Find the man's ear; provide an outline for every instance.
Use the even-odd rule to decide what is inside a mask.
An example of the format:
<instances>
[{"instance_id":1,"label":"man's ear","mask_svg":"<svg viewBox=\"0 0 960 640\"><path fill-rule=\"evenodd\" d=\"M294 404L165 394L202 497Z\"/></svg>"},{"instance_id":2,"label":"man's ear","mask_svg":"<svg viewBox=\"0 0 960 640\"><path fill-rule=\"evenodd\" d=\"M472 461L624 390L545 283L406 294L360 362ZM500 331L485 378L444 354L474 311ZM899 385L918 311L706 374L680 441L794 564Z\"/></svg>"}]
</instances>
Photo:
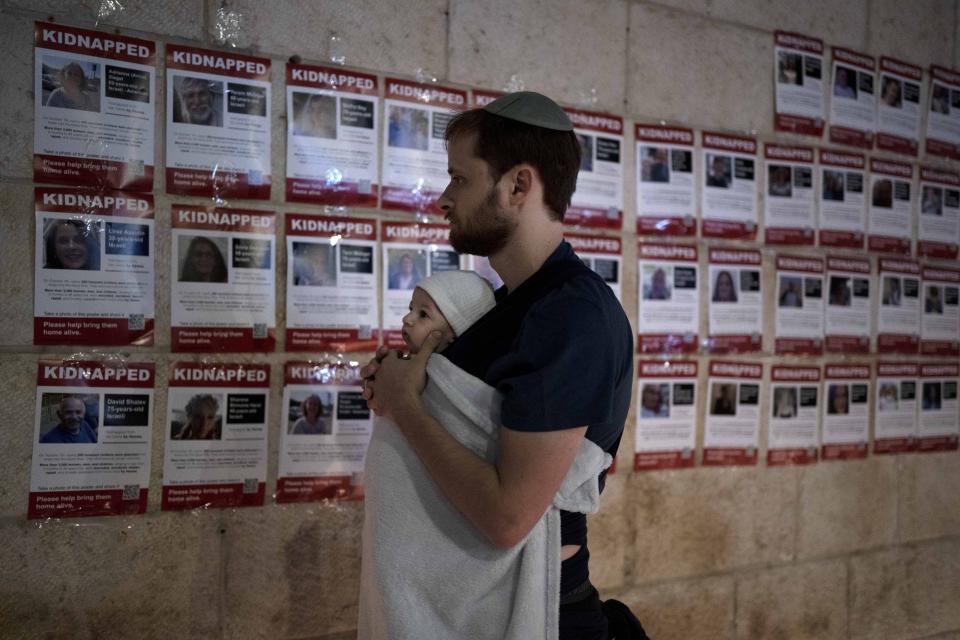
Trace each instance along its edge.
<instances>
[{"instance_id":1,"label":"man's ear","mask_svg":"<svg viewBox=\"0 0 960 640\"><path fill-rule=\"evenodd\" d=\"M533 169L528 165L523 164L513 169L511 173L513 174L511 188L509 195L510 204L519 204L525 200L529 195L533 184Z\"/></svg>"}]
</instances>

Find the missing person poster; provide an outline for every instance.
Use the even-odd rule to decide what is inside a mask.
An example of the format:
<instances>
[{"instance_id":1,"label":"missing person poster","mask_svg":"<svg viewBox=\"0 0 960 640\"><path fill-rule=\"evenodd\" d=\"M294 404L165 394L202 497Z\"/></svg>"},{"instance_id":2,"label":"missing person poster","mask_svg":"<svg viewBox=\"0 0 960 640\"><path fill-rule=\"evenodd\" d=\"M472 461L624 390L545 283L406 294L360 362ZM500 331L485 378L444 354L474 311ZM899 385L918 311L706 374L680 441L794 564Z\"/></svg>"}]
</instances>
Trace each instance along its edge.
<instances>
[{"instance_id":1,"label":"missing person poster","mask_svg":"<svg viewBox=\"0 0 960 640\"><path fill-rule=\"evenodd\" d=\"M621 230L624 205L623 188L624 173L623 166L623 149L624 139L623 118L617 115L566 108L566 112L574 126L574 131L581 148L581 162L576 188L564 218L565 224L577 226Z\"/></svg>"},{"instance_id":2,"label":"missing person poster","mask_svg":"<svg viewBox=\"0 0 960 640\"><path fill-rule=\"evenodd\" d=\"M693 467L696 444L698 364L693 361L642 361L638 363L638 391L640 399L636 417L635 451L634 466L636 472Z\"/></svg>"},{"instance_id":3,"label":"missing person poster","mask_svg":"<svg viewBox=\"0 0 960 640\"><path fill-rule=\"evenodd\" d=\"M823 350L823 285L824 263L823 258L782 255L778 255L776 259L777 270L775 354L788 354L819 355Z\"/></svg>"},{"instance_id":4,"label":"missing person poster","mask_svg":"<svg viewBox=\"0 0 960 640\"><path fill-rule=\"evenodd\" d=\"M876 145L877 149L913 156L918 156L921 112L920 103L922 72L921 68L889 57L880 57L880 96L877 109L877 128Z\"/></svg>"},{"instance_id":5,"label":"missing person poster","mask_svg":"<svg viewBox=\"0 0 960 640\"><path fill-rule=\"evenodd\" d=\"M154 160L156 44L151 41L38 21L35 25L34 138L34 181L40 182L102 187L132 191L153 191Z\"/></svg>"},{"instance_id":6,"label":"missing person poster","mask_svg":"<svg viewBox=\"0 0 960 640\"><path fill-rule=\"evenodd\" d=\"M286 69L287 146L286 165L286 201L326 205L376 208L379 194L378 175L379 114L378 109L378 78L374 75L349 70L288 63Z\"/></svg>"},{"instance_id":7,"label":"missing person poster","mask_svg":"<svg viewBox=\"0 0 960 640\"><path fill-rule=\"evenodd\" d=\"M271 61L267 58L166 44L167 81L166 152L166 193L221 198L269 199L271 188Z\"/></svg>"},{"instance_id":8,"label":"missing person poster","mask_svg":"<svg viewBox=\"0 0 960 640\"><path fill-rule=\"evenodd\" d=\"M362 396L358 369L352 366L298 361L292 361L285 364L285 382L281 412L281 428L280 455L276 497L278 503L361 499L363 495L363 474L366 451L372 431L372 414Z\"/></svg>"},{"instance_id":9,"label":"missing person poster","mask_svg":"<svg viewBox=\"0 0 960 640\"><path fill-rule=\"evenodd\" d=\"M871 319L872 313L871 292L874 287L870 259L841 256L827 256L827 299L824 324L824 339L825 351L829 353L865 354L870 352L871 344Z\"/></svg>"},{"instance_id":10,"label":"missing person poster","mask_svg":"<svg viewBox=\"0 0 960 640\"><path fill-rule=\"evenodd\" d=\"M874 57L841 47L832 47L832 87L830 105L830 116L829 139L831 143L870 149L873 147L876 128L876 61Z\"/></svg>"},{"instance_id":11,"label":"missing person poster","mask_svg":"<svg viewBox=\"0 0 960 640\"><path fill-rule=\"evenodd\" d=\"M874 454L889 454L915 451L916 446L917 422L917 403L916 399L919 370L918 363L896 362L878 362L877 367L877 388L875 408L875 421Z\"/></svg>"},{"instance_id":12,"label":"missing person poster","mask_svg":"<svg viewBox=\"0 0 960 640\"><path fill-rule=\"evenodd\" d=\"M252 506L262 506L264 502L267 462L270 380L270 366L265 364L175 362L172 367L169 382L161 509L165 511Z\"/></svg>"},{"instance_id":13,"label":"missing person poster","mask_svg":"<svg viewBox=\"0 0 960 640\"><path fill-rule=\"evenodd\" d=\"M470 95L470 108L480 108L484 107L503 95L505 95L504 92L484 89L472 89Z\"/></svg>"},{"instance_id":14,"label":"missing person poster","mask_svg":"<svg viewBox=\"0 0 960 640\"><path fill-rule=\"evenodd\" d=\"M440 85L421 83L388 77L385 80L384 116L386 124L383 134L382 189L382 209L419 213L442 214L435 203L449 181L445 136L447 125L456 112L464 110L467 104L467 91Z\"/></svg>"},{"instance_id":15,"label":"missing person poster","mask_svg":"<svg viewBox=\"0 0 960 640\"><path fill-rule=\"evenodd\" d=\"M771 411L769 415L768 426L767 466L799 465L815 463L818 459L819 445L819 400L821 372L819 367L799 366L773 366L771 372L770 399Z\"/></svg>"},{"instance_id":16,"label":"missing person poster","mask_svg":"<svg viewBox=\"0 0 960 640\"><path fill-rule=\"evenodd\" d=\"M754 138L704 131L702 135L703 156L705 179L702 191L702 236L715 237L730 239L752 240L756 238L758 221L755 167L757 146Z\"/></svg>"},{"instance_id":17,"label":"missing person poster","mask_svg":"<svg viewBox=\"0 0 960 640\"><path fill-rule=\"evenodd\" d=\"M816 218L814 204L814 150L809 147L801 147L772 144L764 144L767 193L765 197L765 243L769 245L801 245L812 246L816 240Z\"/></svg>"},{"instance_id":18,"label":"missing person poster","mask_svg":"<svg viewBox=\"0 0 960 640\"><path fill-rule=\"evenodd\" d=\"M203 207L173 204L172 210L171 267L171 316L172 350L179 352L270 352L275 350L275 214L268 211Z\"/></svg>"},{"instance_id":19,"label":"missing person poster","mask_svg":"<svg viewBox=\"0 0 960 640\"><path fill-rule=\"evenodd\" d=\"M824 365L826 402L822 417L822 461L838 460L867 458L869 435L869 406L870 366L866 364L839 363Z\"/></svg>"},{"instance_id":20,"label":"missing person poster","mask_svg":"<svg viewBox=\"0 0 960 640\"><path fill-rule=\"evenodd\" d=\"M285 347L287 351L318 351L355 352L376 350L379 334L378 324L379 312L377 290L378 282L376 260L377 222L373 219L321 216L287 213L285 217L287 262L286 287L286 334Z\"/></svg>"},{"instance_id":21,"label":"missing person poster","mask_svg":"<svg viewBox=\"0 0 960 640\"><path fill-rule=\"evenodd\" d=\"M953 260L957 259L960 246L960 172L924 166L920 168L920 210L918 222L918 237L917 250L918 256L940 259Z\"/></svg>"},{"instance_id":22,"label":"missing person poster","mask_svg":"<svg viewBox=\"0 0 960 640\"><path fill-rule=\"evenodd\" d=\"M435 272L457 270L462 268L460 255L449 245L449 226L441 224L397 223L384 221L382 228L382 258L383 272L382 279L383 313L382 326L385 346L408 351L409 347L404 337L402 327L402 318L408 313L412 295L420 280Z\"/></svg>"},{"instance_id":23,"label":"missing person poster","mask_svg":"<svg viewBox=\"0 0 960 640\"><path fill-rule=\"evenodd\" d=\"M635 124L637 181L637 233L642 236L672 236L693 237L697 232L695 191L696 183L693 160L694 144L693 129L655 124Z\"/></svg>"},{"instance_id":24,"label":"missing person poster","mask_svg":"<svg viewBox=\"0 0 960 640\"><path fill-rule=\"evenodd\" d=\"M762 257L760 251L751 249L710 247L708 257L709 334L708 346L711 353L720 354L754 352L762 350L763 310L763 299L761 285Z\"/></svg>"},{"instance_id":25,"label":"missing person poster","mask_svg":"<svg viewBox=\"0 0 960 640\"><path fill-rule=\"evenodd\" d=\"M868 227L868 249L872 251L908 255L912 253L913 225L911 198L913 175L913 166L909 164L875 158L871 158L870 164L871 176L871 196Z\"/></svg>"},{"instance_id":26,"label":"missing person poster","mask_svg":"<svg viewBox=\"0 0 960 640\"><path fill-rule=\"evenodd\" d=\"M775 125L777 131L820 137L823 132L825 112L824 108L823 57L823 40L789 32L777 31L775 35L774 57L775 61L776 114Z\"/></svg>"},{"instance_id":27,"label":"missing person poster","mask_svg":"<svg viewBox=\"0 0 960 640\"><path fill-rule=\"evenodd\" d=\"M152 195L110 191L91 191L67 188L37 187L35 193L36 234L35 245L34 345L150 345L154 343L155 301L154 252L155 243L154 204Z\"/></svg>"},{"instance_id":28,"label":"missing person poster","mask_svg":"<svg viewBox=\"0 0 960 640\"><path fill-rule=\"evenodd\" d=\"M640 243L638 247L638 294L639 304L637 348L639 353L694 353L699 347L698 248L693 245L675 245Z\"/></svg>"},{"instance_id":29,"label":"missing person poster","mask_svg":"<svg viewBox=\"0 0 960 640\"><path fill-rule=\"evenodd\" d=\"M958 292L960 292L960 270L953 268L926 266L922 268L923 288L923 297L920 333L920 353L924 355L947 356L960 356L960 304L958 304Z\"/></svg>"},{"instance_id":30,"label":"missing person poster","mask_svg":"<svg viewBox=\"0 0 960 640\"><path fill-rule=\"evenodd\" d=\"M933 64L930 69L930 105L927 115L926 142L925 148L926 154L960 160L960 73Z\"/></svg>"},{"instance_id":31,"label":"missing person poster","mask_svg":"<svg viewBox=\"0 0 960 640\"><path fill-rule=\"evenodd\" d=\"M719 466L756 465L758 458L758 445L760 412L759 407L761 381L763 376L763 364L754 363L711 360L709 366L708 391L702 466Z\"/></svg>"},{"instance_id":32,"label":"missing person poster","mask_svg":"<svg viewBox=\"0 0 960 640\"><path fill-rule=\"evenodd\" d=\"M922 452L957 450L960 433L960 412L958 408L957 389L960 366L955 361L951 363L921 363L920 368L921 402L919 411L917 451Z\"/></svg>"},{"instance_id":33,"label":"missing person poster","mask_svg":"<svg viewBox=\"0 0 960 640\"><path fill-rule=\"evenodd\" d=\"M919 348L921 271L919 265L915 261L884 258L879 260L880 302L877 318L877 352L884 353L916 354Z\"/></svg>"},{"instance_id":34,"label":"missing person poster","mask_svg":"<svg viewBox=\"0 0 960 640\"><path fill-rule=\"evenodd\" d=\"M117 360L84 360L42 361L38 363L36 406L28 513L28 519L135 514L145 513L150 476L151 420L155 374L153 363L125 362Z\"/></svg>"},{"instance_id":35,"label":"missing person poster","mask_svg":"<svg viewBox=\"0 0 960 640\"><path fill-rule=\"evenodd\" d=\"M819 203L819 242L820 246L855 249L863 249L866 230L866 201L864 196L865 174L865 155L857 153L846 153L832 150L820 149L819 154L821 177L821 185Z\"/></svg>"},{"instance_id":36,"label":"missing person poster","mask_svg":"<svg viewBox=\"0 0 960 640\"><path fill-rule=\"evenodd\" d=\"M597 236L580 234L565 233L564 238L569 243L580 258L589 268L602 277L604 281L608 284L622 305L622 253L621 242L618 237Z\"/></svg>"}]
</instances>

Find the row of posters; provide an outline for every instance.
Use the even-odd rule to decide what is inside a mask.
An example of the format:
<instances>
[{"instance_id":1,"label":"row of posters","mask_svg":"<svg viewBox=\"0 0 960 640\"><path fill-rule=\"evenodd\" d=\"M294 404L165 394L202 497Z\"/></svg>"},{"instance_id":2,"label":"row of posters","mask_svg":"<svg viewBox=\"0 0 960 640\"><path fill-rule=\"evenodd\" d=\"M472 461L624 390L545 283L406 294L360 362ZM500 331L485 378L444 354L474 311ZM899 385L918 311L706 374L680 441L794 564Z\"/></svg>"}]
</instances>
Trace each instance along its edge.
<instances>
[{"instance_id":1,"label":"row of posters","mask_svg":"<svg viewBox=\"0 0 960 640\"><path fill-rule=\"evenodd\" d=\"M448 181L444 133L455 112L493 100L497 94L378 76L351 70L290 63L286 67L287 154L285 194L289 202L386 209L439 214L435 202ZM157 48L154 42L38 21L35 27L35 138L34 175L35 181L150 192L153 186ZM166 44L165 184L167 194L269 200L271 191L271 61L266 58ZM569 108L583 152L579 185L568 215L572 224L620 229L623 215L623 117Z\"/></svg>"},{"instance_id":2,"label":"row of posters","mask_svg":"<svg viewBox=\"0 0 960 640\"><path fill-rule=\"evenodd\" d=\"M920 67L886 56L878 58L842 47L831 47L830 77L825 76L824 44L822 40L794 33L777 31L775 35L774 70L776 113L776 130L819 137L823 134L825 123L829 123L829 142L869 149L873 148L916 157L919 153L922 114L926 110L926 154L960 160L960 74L937 65L931 66L928 95L922 96L923 71Z\"/></svg>"},{"instance_id":3,"label":"row of posters","mask_svg":"<svg viewBox=\"0 0 960 640\"><path fill-rule=\"evenodd\" d=\"M133 514L145 512L149 487L155 364L114 361L41 361L38 366L34 445L28 513L29 518ZM270 365L260 364L175 362L170 369L164 430L161 510L264 505L267 470L268 422L274 410L270 406ZM281 503L336 499L360 499L363 495L363 469L366 449L372 429L372 416L362 396L356 368L337 364L287 362L284 368L284 389L280 414L281 433L276 501Z\"/></svg>"},{"instance_id":4,"label":"row of posters","mask_svg":"<svg viewBox=\"0 0 960 640\"><path fill-rule=\"evenodd\" d=\"M770 466L867 457L871 435L870 406L873 402L873 452L877 454L957 450L959 433L957 389L960 366L956 363L877 362L873 379L870 364L827 364L822 367L777 365L770 368L766 408L762 410L763 364L726 361L709 361L704 399L699 397L703 384L696 361L639 361L634 466L637 471L693 467L698 440L697 425L702 424L702 466L754 465L758 463L761 424L767 428L766 463Z\"/></svg>"}]
</instances>

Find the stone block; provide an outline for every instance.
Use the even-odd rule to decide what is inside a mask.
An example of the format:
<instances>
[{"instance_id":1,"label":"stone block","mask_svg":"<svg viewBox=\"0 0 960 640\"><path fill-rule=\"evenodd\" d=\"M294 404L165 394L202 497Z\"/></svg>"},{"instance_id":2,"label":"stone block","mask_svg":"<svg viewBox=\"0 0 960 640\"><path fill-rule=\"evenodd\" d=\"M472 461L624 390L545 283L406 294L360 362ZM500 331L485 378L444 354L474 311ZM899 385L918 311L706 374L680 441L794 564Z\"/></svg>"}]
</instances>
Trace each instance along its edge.
<instances>
[{"instance_id":1,"label":"stone block","mask_svg":"<svg viewBox=\"0 0 960 640\"><path fill-rule=\"evenodd\" d=\"M960 468L955 451L903 457L900 481L900 541L906 541L960 534Z\"/></svg>"},{"instance_id":2,"label":"stone block","mask_svg":"<svg viewBox=\"0 0 960 640\"><path fill-rule=\"evenodd\" d=\"M897 471L895 457L873 457L865 460L822 463L801 470L800 511L798 526L798 557L805 558L856 551L894 543L896 539L897 513Z\"/></svg>"},{"instance_id":3,"label":"stone block","mask_svg":"<svg viewBox=\"0 0 960 640\"><path fill-rule=\"evenodd\" d=\"M47 20L49 16L66 24L72 24L86 28L96 28L107 30L112 27L137 31L133 35L148 38L153 34L175 36L192 40L201 40L203 36L202 2L179 2L175 0L129 0L122 3L124 9L104 18L98 22L97 11L101 3L97 0L10 0L5 4L11 8L23 9L39 14L36 19Z\"/></svg>"},{"instance_id":4,"label":"stone block","mask_svg":"<svg viewBox=\"0 0 960 640\"><path fill-rule=\"evenodd\" d=\"M671 122L734 131L773 130L773 85L771 68L773 63L773 39L770 34L646 4L633 4L630 13L630 47L628 57L627 95L628 113L634 117L665 119Z\"/></svg>"},{"instance_id":5,"label":"stone block","mask_svg":"<svg viewBox=\"0 0 960 640\"><path fill-rule=\"evenodd\" d=\"M954 49L955 3L944 0L919 0L909 3L904 3L893 0L872 0L870 8L868 28L869 40L869 52L878 56L885 55L894 57L925 68L932 64L947 66L952 62Z\"/></svg>"},{"instance_id":6,"label":"stone block","mask_svg":"<svg viewBox=\"0 0 960 640\"><path fill-rule=\"evenodd\" d=\"M633 544L632 578L635 583L721 571L757 564L790 561L794 554L794 531L796 527L797 469L730 468L701 468L632 475L630 483L628 516L636 529Z\"/></svg>"},{"instance_id":7,"label":"stone block","mask_svg":"<svg viewBox=\"0 0 960 640\"><path fill-rule=\"evenodd\" d=\"M393 0L372 3L346 3L333 1L285 0L267 3L250 0L240 0L229 3L232 9L243 12L253 31L253 49L268 55L286 57L297 54L306 62L320 63L329 59L331 52L344 56L348 65L401 74L413 74L421 67L442 78L446 72L446 16L447 2L443 0L419 0L412 2ZM334 32L341 38L340 44L332 50L329 39ZM208 4L211 19L219 4Z\"/></svg>"},{"instance_id":8,"label":"stone block","mask_svg":"<svg viewBox=\"0 0 960 640\"><path fill-rule=\"evenodd\" d=\"M867 4L866 0L837 3L830 0L815 0L799 4L786 0L761 1L715 0L661 0L660 4L695 13L718 20L735 22L769 31L786 30L821 38L828 42L841 43L853 48L863 48L866 34Z\"/></svg>"},{"instance_id":9,"label":"stone block","mask_svg":"<svg viewBox=\"0 0 960 640\"><path fill-rule=\"evenodd\" d=\"M0 254L0 297L4 302L0 307L0 325L4 328L0 334L0 345L11 346L28 346L33 344L33 309L35 216L33 189L29 184L0 182L0 232L4 249Z\"/></svg>"},{"instance_id":10,"label":"stone block","mask_svg":"<svg viewBox=\"0 0 960 640\"><path fill-rule=\"evenodd\" d=\"M883 550L853 557L850 562L851 569L850 592L850 638L916 638L960 629L960 560L960 541L953 539Z\"/></svg>"},{"instance_id":11,"label":"stone block","mask_svg":"<svg viewBox=\"0 0 960 640\"><path fill-rule=\"evenodd\" d=\"M0 529L6 542L0 552L0 563L4 568L4 579L0 588L0 614L5 638L29 638L119 639L137 637L172 638L219 638L221 618L219 517L215 515L165 515L86 519L39 524L7 521Z\"/></svg>"},{"instance_id":12,"label":"stone block","mask_svg":"<svg viewBox=\"0 0 960 640\"><path fill-rule=\"evenodd\" d=\"M738 579L736 589L736 605L735 638L787 638L794 639L807 638L821 640L846 638L847 621L846 598L847 568L843 560L785 566L749 574Z\"/></svg>"},{"instance_id":13,"label":"stone block","mask_svg":"<svg viewBox=\"0 0 960 640\"><path fill-rule=\"evenodd\" d=\"M6 393L5 420L9 426L4 446L0 452L0 466L4 471L4 482L0 483L0 514L14 518L25 518L28 504L34 433L37 363L38 356L30 354L4 354L0 359L0 384Z\"/></svg>"},{"instance_id":14,"label":"stone block","mask_svg":"<svg viewBox=\"0 0 960 640\"><path fill-rule=\"evenodd\" d=\"M225 578L224 597L224 638L264 638L317 636L324 633L345 632L356 628L360 565L360 543L363 513L362 503L342 505L307 504L293 505L270 505L264 508L225 512L223 517Z\"/></svg>"},{"instance_id":15,"label":"stone block","mask_svg":"<svg viewBox=\"0 0 960 640\"><path fill-rule=\"evenodd\" d=\"M588 538L590 553L590 580L599 590L616 588L624 584L624 571L626 550L632 537L626 514L626 502L627 468L608 477L603 494L600 512L588 517Z\"/></svg>"},{"instance_id":16,"label":"stone block","mask_svg":"<svg viewBox=\"0 0 960 640\"><path fill-rule=\"evenodd\" d=\"M623 107L626 41L627 3L622 1L533 0L521 3L499 0L481 3L464 0L451 2L449 37L450 80L483 88L503 89L515 73L523 80L527 89L543 92L558 101L584 107L621 112ZM596 91L596 104L593 108L581 103L589 102L592 88Z\"/></svg>"},{"instance_id":17,"label":"stone block","mask_svg":"<svg viewBox=\"0 0 960 640\"><path fill-rule=\"evenodd\" d=\"M0 17L0 57L3 61L3 81L4 89L0 94L0 113L4 114L0 122L0 148L5 150L0 156L0 177L32 179L32 170L34 105L33 46L34 25L32 19L3 13Z\"/></svg>"},{"instance_id":18,"label":"stone block","mask_svg":"<svg viewBox=\"0 0 960 640\"><path fill-rule=\"evenodd\" d=\"M727 638L731 636L734 620L734 582L732 577L721 576L637 587L615 597L628 605L640 620L649 636L658 640L688 640L696 638Z\"/></svg>"}]
</instances>

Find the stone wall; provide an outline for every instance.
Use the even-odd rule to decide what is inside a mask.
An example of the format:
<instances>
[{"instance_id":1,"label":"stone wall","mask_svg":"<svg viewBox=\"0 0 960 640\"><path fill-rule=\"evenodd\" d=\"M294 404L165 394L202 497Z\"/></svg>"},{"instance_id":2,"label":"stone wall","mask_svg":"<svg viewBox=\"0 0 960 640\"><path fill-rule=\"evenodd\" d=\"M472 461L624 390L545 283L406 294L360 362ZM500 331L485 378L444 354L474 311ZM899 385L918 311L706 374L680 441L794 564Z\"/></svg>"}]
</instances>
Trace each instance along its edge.
<instances>
[{"instance_id":1,"label":"stone wall","mask_svg":"<svg viewBox=\"0 0 960 640\"><path fill-rule=\"evenodd\" d=\"M0 636L14 638L348 638L355 627L362 505L268 505L255 509L159 513L165 392L156 394L149 510L145 516L42 523L25 521L32 446L36 360L70 350L32 347L33 219L33 22L38 19L93 26L92 0L1 0L0 13L0 377L9 410L0 462L0 533L6 542L0 551ZM608 482L603 513L592 521L593 578L607 596L616 596L634 606L654 638L960 638L960 455L953 453L887 456L795 468L707 468L638 474L631 472L634 417L631 411L616 473ZM957 0L808 0L662 0L658 2L615 0L381 0L366 2L232 0L230 6L247 12L253 51L274 59L273 176L279 185L284 163L283 64L291 54L318 63L328 55L328 35L337 31L349 66L410 75L423 68L444 80L470 86L500 88L518 73L528 87L573 104L595 93L594 109L614 111L631 120L665 119L682 124L755 133L763 141L792 139L773 134L772 31L792 30L876 55L891 55L927 68L932 63L960 69ZM207 46L216 0L127 0L123 12L99 27L168 42ZM169 269L157 268L157 346L136 350L136 358L158 363L158 389L165 390L169 347ZM636 254L632 218L634 190L628 178L624 243L624 304L636 322ZM169 261L170 196L163 195L162 178L157 181L158 266ZM280 406L283 353L255 358L273 365L271 406ZM279 425L273 415L267 493L275 487ZM284 203L282 188L274 188L271 206L279 212L316 210ZM157 169L162 177L162 117L157 120ZM625 153L627 176L632 176L632 153Z\"/></svg>"}]
</instances>

